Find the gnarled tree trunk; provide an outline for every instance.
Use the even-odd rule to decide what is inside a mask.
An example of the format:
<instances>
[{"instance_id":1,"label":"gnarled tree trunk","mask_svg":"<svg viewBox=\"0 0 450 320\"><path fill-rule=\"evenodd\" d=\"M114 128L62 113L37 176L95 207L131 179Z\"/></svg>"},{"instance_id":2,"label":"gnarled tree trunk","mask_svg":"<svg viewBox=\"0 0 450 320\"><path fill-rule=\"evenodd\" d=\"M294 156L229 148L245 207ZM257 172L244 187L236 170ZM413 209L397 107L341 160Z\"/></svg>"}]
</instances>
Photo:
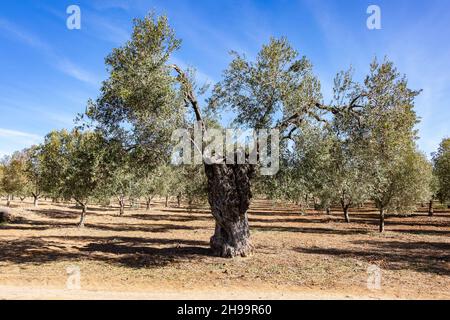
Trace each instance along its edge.
<instances>
[{"instance_id":1,"label":"gnarled tree trunk","mask_svg":"<svg viewBox=\"0 0 450 320\"><path fill-rule=\"evenodd\" d=\"M212 213L216 221L215 233L210 241L211 248L216 255L229 258L239 256L245 257L251 254L253 249L250 239L249 225L247 211L250 205L250 201L252 197L251 190L251 180L254 176L255 172L255 166L248 164L243 165L219 164L213 164L211 165L205 165L205 170L208 181L208 198L211 208Z\"/></svg>"}]
</instances>

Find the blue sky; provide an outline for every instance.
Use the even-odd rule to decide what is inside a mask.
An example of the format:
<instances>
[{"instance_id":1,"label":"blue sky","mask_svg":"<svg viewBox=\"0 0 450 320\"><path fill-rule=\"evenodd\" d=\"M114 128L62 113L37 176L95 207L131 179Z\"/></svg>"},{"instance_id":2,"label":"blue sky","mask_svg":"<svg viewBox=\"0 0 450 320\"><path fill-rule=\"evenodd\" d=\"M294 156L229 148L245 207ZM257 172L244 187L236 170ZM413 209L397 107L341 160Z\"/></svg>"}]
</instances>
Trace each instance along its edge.
<instances>
[{"instance_id":1,"label":"blue sky","mask_svg":"<svg viewBox=\"0 0 450 320\"><path fill-rule=\"evenodd\" d=\"M450 135L450 1L446 0L322 0L279 0L275 1L223 0L82 0L2 0L0 10L0 156L39 142L51 129L72 128L74 115L84 111L88 99L97 97L101 81L107 77L103 59L112 49L124 43L130 35L133 18L143 16L151 10L167 15L179 38L183 40L182 48L173 59L182 66L196 67L200 83L217 81L230 60L228 52L234 50L245 53L250 57L254 57L259 48L272 36L286 36L297 50L310 58L321 81L326 99L330 97L332 81L337 72L352 65L358 79L362 79L374 55L382 58L386 55L395 62L400 72L408 76L412 88L425 90L417 101L416 110L422 121L418 128L420 137L419 146L427 155L436 150L441 139ZM367 9L373 3L381 8L382 30L370 30L366 27ZM69 30L66 26L66 10L69 5L78 5L81 9L81 30Z\"/></svg>"}]
</instances>

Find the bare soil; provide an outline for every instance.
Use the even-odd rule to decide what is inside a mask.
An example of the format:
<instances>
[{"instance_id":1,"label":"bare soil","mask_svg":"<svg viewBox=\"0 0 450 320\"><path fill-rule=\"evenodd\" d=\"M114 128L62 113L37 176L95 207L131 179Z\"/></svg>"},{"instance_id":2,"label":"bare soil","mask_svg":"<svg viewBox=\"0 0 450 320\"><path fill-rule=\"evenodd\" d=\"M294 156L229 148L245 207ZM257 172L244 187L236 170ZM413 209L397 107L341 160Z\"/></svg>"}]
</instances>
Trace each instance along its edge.
<instances>
[{"instance_id":1,"label":"bare soil","mask_svg":"<svg viewBox=\"0 0 450 320\"><path fill-rule=\"evenodd\" d=\"M163 201L156 203L150 210L129 208L121 218L118 208L94 206L89 208L85 229L76 228L80 212L73 204L52 204L44 201L39 208L34 208L30 200L24 202L14 201L10 211L16 218L14 224L0 224L0 299L450 299L450 210L436 210L434 217L427 217L426 209L407 216L390 216L386 222L386 234L377 233L377 211L369 207L351 212L352 223L347 224L337 207L330 215L312 210L301 216L295 207L263 200L254 201L250 211L252 239L256 249L254 255L248 258L225 259L212 256L209 247L209 239L214 230L214 222L207 207L188 208L164 207ZM74 266L81 270L81 290L67 290L68 268ZM370 286L375 266L381 269L380 288Z\"/></svg>"}]
</instances>

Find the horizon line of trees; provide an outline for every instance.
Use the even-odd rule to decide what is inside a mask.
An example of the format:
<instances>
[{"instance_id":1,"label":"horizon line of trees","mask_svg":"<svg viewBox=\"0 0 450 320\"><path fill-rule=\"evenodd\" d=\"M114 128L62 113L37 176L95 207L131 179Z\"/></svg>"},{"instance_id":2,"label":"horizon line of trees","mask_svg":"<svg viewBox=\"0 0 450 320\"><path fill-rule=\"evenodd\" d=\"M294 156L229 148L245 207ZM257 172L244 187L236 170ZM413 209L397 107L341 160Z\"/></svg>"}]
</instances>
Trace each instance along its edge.
<instances>
[{"instance_id":1,"label":"horizon line of trees","mask_svg":"<svg viewBox=\"0 0 450 320\"><path fill-rule=\"evenodd\" d=\"M412 212L420 205L427 203L430 217L434 212L433 201L440 201L443 205L450 200L450 138L443 139L437 152L433 153L431 162L416 147L415 143L395 145L404 149L394 151L395 158L386 160L384 168L381 164L373 164L373 155L368 153L367 141L339 140L335 127L305 126L297 137L295 147L284 146L281 156L281 169L275 177L260 176L255 182L254 190L260 198L285 201L298 205L300 215L314 203L314 209L330 212L331 207L341 207L345 222L350 222L349 208L360 208L369 201L373 202L380 211L380 219L388 212L392 214ZM84 226L88 204L110 204L112 199L116 199L119 215L123 215L127 204L131 207L143 200L148 211L155 196L165 198L166 207L170 197L176 197L179 206L184 199L191 205L205 202L207 198L207 182L202 166L189 165L177 167L167 163L150 168L133 167L134 160L126 149L116 141L108 141L100 132L87 130L83 132L77 129L71 131L63 130L49 132L43 143L4 157L0 162L0 195L6 196L6 206L10 206L13 196L23 200L28 197L32 198L36 208L43 197L58 201L75 201L82 210L79 227ZM384 231L384 221L380 220L380 232Z\"/></svg>"}]
</instances>

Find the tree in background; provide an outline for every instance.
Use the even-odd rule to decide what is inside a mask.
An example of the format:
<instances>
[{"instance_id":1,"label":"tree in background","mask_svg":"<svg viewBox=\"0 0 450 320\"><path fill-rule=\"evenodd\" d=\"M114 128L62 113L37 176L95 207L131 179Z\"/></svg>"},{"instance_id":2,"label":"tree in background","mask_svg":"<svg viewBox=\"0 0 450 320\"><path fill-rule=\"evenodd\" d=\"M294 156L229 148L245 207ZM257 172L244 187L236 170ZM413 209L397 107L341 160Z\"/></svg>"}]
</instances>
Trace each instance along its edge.
<instances>
[{"instance_id":1,"label":"tree in background","mask_svg":"<svg viewBox=\"0 0 450 320\"><path fill-rule=\"evenodd\" d=\"M38 201L42 195L42 191L44 183L43 176L43 156L41 148L38 146L34 146L27 150L26 151L26 156L27 154L25 172L27 177L28 183L28 189L33 198L33 203L36 208L38 205Z\"/></svg>"},{"instance_id":2,"label":"tree in background","mask_svg":"<svg viewBox=\"0 0 450 320\"><path fill-rule=\"evenodd\" d=\"M161 192L164 188L164 179L165 181L164 171L163 167L158 167L150 171L143 168L139 170L140 172L139 176L141 177L139 181L140 189L140 196L144 198L146 203L146 210L150 210L152 201L156 196L161 195Z\"/></svg>"},{"instance_id":3,"label":"tree in background","mask_svg":"<svg viewBox=\"0 0 450 320\"><path fill-rule=\"evenodd\" d=\"M7 201L6 205L9 207L11 204L11 200L14 195L22 195L26 192L27 184L27 178L25 174L26 157L24 152L16 152L10 157L5 157L2 161L2 179L1 183L3 192L7 194Z\"/></svg>"},{"instance_id":4,"label":"tree in background","mask_svg":"<svg viewBox=\"0 0 450 320\"><path fill-rule=\"evenodd\" d=\"M358 95L362 97L362 117L361 117L365 147L365 159L367 169L371 175L372 190L371 195L380 212L380 232L384 231L386 210L398 211L407 210L429 192L423 189L429 187L429 181L428 176L421 180L420 175L429 173L423 162L423 158L416 150L415 140L417 135L414 127L418 121L414 109L414 100L420 92L409 89L406 77L401 77L391 62L385 61L381 64L375 60L371 65L369 76L365 79L364 86L358 89ZM412 161L420 161L416 167Z\"/></svg>"},{"instance_id":5,"label":"tree in background","mask_svg":"<svg viewBox=\"0 0 450 320\"><path fill-rule=\"evenodd\" d=\"M43 193L50 197L55 201L63 196L63 192L65 187L66 175L69 165L69 159L66 153L69 151L65 148L70 144L71 138L71 134L66 130L62 130L58 131L53 131L46 136L43 143L40 146L40 156L41 164L40 168L41 172L41 180L42 184L41 188Z\"/></svg>"},{"instance_id":6,"label":"tree in background","mask_svg":"<svg viewBox=\"0 0 450 320\"><path fill-rule=\"evenodd\" d=\"M4 160L0 161L0 196L4 196L3 195L5 191L3 185L4 168L4 162L3 164Z\"/></svg>"},{"instance_id":7,"label":"tree in background","mask_svg":"<svg viewBox=\"0 0 450 320\"><path fill-rule=\"evenodd\" d=\"M437 181L437 195L439 200L444 203L450 200L450 138L446 138L448 139L443 139L437 152L433 154L434 171Z\"/></svg>"},{"instance_id":8,"label":"tree in background","mask_svg":"<svg viewBox=\"0 0 450 320\"><path fill-rule=\"evenodd\" d=\"M334 81L334 93L332 105L353 105L357 110L358 117L351 116L345 113L337 114L326 128L328 135L329 156L323 169L324 176L329 179L325 189L329 191L331 202L339 204L343 210L345 221L350 223L349 208L353 206L362 204L368 199L372 188L367 169L369 164L364 156L365 148L365 142L361 132L361 126L360 119L362 106L360 105L363 95L360 91L358 84L352 81L353 69L347 71L338 73Z\"/></svg>"},{"instance_id":9,"label":"tree in background","mask_svg":"<svg viewBox=\"0 0 450 320\"><path fill-rule=\"evenodd\" d=\"M404 155L403 160L396 171L396 175L393 179L394 183L392 186L393 193L393 198L390 205L391 210L395 213L413 212L417 210L417 204L431 199L432 193L430 188L432 181L432 165L427 159L425 155L420 152L416 149L410 149Z\"/></svg>"},{"instance_id":10,"label":"tree in background","mask_svg":"<svg viewBox=\"0 0 450 320\"><path fill-rule=\"evenodd\" d=\"M81 206L82 210L79 227L84 227L88 203L93 198L99 193L99 189L103 186L103 182L107 181L108 170L105 166L106 143L101 134L97 132L79 132L76 130L71 133L70 139L65 147L66 152L64 155L68 164L65 174L65 178L63 186L62 194L65 199L73 199Z\"/></svg>"}]
</instances>

